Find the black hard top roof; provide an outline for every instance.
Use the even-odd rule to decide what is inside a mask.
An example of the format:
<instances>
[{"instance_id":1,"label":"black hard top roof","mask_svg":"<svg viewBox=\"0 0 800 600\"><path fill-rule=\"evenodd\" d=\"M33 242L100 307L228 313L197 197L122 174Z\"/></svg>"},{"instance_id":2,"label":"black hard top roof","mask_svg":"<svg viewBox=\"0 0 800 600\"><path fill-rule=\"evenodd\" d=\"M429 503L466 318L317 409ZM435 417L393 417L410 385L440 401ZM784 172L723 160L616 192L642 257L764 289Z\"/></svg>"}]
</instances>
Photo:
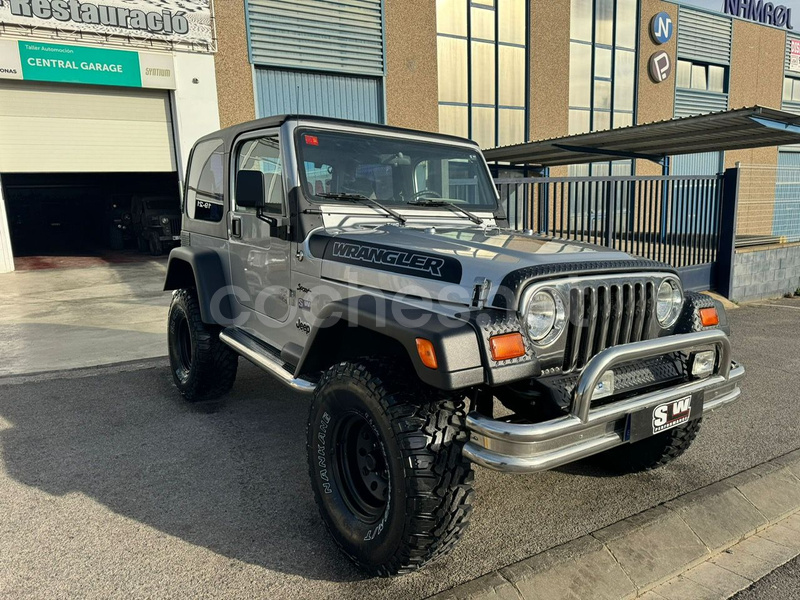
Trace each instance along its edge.
<instances>
[{"instance_id":1,"label":"black hard top roof","mask_svg":"<svg viewBox=\"0 0 800 600\"><path fill-rule=\"evenodd\" d=\"M274 127L279 127L288 120L296 120L311 124L344 125L348 126L426 136L476 145L473 141L465 138L433 132L359 121L309 115L296 114L286 115L273 116L241 123L206 135L199 139L198 142L223 139L228 147L235 138L244 133L256 130Z\"/></svg>"}]
</instances>

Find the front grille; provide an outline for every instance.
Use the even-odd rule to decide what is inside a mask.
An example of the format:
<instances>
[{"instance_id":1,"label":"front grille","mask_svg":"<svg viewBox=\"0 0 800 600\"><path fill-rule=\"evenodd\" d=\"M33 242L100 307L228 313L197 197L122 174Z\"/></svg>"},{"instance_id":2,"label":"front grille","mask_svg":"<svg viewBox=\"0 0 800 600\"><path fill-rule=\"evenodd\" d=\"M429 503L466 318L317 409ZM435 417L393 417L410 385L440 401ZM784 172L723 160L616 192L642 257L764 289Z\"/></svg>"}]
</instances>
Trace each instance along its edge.
<instances>
[{"instance_id":1,"label":"front grille","mask_svg":"<svg viewBox=\"0 0 800 600\"><path fill-rule=\"evenodd\" d=\"M170 234L174 236L180 235L181 231L181 221L180 217L174 217L170 219Z\"/></svg>"},{"instance_id":2,"label":"front grille","mask_svg":"<svg viewBox=\"0 0 800 600\"><path fill-rule=\"evenodd\" d=\"M566 373L583 368L596 354L609 347L649 339L655 314L656 298L656 283L651 279L633 280L617 283L584 282L576 284L569 289L569 317L565 355L562 370Z\"/></svg>"}]
</instances>

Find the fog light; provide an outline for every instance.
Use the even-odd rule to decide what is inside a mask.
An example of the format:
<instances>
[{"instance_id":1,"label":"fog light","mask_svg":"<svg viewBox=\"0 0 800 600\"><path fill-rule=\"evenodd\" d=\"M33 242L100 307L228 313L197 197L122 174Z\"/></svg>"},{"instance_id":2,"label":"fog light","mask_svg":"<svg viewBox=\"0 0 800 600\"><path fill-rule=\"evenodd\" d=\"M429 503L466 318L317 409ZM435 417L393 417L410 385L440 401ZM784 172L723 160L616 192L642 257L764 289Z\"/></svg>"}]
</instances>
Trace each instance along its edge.
<instances>
[{"instance_id":1,"label":"fog light","mask_svg":"<svg viewBox=\"0 0 800 600\"><path fill-rule=\"evenodd\" d=\"M603 374L592 395L592 399L595 400L613 395L615 391L615 379L613 371L608 371Z\"/></svg>"},{"instance_id":2,"label":"fog light","mask_svg":"<svg viewBox=\"0 0 800 600\"><path fill-rule=\"evenodd\" d=\"M697 378L702 378L710 376L714 371L716 360L716 352L712 350L697 353L694 357L692 368L692 375Z\"/></svg>"}]
</instances>

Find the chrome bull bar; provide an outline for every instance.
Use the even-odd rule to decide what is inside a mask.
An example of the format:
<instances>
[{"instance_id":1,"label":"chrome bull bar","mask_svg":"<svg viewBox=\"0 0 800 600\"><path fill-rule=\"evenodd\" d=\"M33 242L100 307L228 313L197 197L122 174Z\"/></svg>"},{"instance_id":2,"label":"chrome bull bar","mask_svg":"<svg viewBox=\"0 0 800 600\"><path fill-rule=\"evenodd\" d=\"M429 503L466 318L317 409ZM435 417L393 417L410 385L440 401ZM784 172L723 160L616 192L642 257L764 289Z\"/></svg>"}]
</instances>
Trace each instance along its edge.
<instances>
[{"instance_id":1,"label":"chrome bull bar","mask_svg":"<svg viewBox=\"0 0 800 600\"><path fill-rule=\"evenodd\" d=\"M709 411L736 400L741 395L737 383L744 375L744 367L732 363L730 342L724 331L712 330L661 338L612 347L597 354L582 371L574 392L571 413L563 417L535 424L510 423L493 419L474 412L466 416L470 438L463 450L464 455L476 463L492 469L511 472L535 472L549 469L581 459L624 443L620 422L630 414L700 392L704 393L704 410ZM705 378L646 393L591 409L593 393L604 374L617 365L680 351L689 351L714 347L717 355L714 373Z\"/></svg>"}]
</instances>

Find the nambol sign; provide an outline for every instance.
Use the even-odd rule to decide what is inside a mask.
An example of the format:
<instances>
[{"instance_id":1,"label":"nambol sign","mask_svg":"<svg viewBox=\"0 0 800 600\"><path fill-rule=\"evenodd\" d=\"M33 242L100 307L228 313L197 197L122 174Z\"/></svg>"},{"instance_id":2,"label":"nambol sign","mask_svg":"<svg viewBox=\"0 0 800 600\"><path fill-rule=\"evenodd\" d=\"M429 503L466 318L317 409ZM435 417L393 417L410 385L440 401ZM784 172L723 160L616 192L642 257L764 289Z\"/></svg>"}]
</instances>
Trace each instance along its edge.
<instances>
[{"instance_id":1,"label":"nambol sign","mask_svg":"<svg viewBox=\"0 0 800 600\"><path fill-rule=\"evenodd\" d=\"M106 35L117 35L184 43L211 45L213 34L210 0L102 0L98 2L75 0L0 0L0 23L45 28L66 28L76 31Z\"/></svg>"},{"instance_id":2,"label":"nambol sign","mask_svg":"<svg viewBox=\"0 0 800 600\"><path fill-rule=\"evenodd\" d=\"M676 0L681 4L694 6L762 24L790 30L794 30L795 19L800 11L800 0L781 0L774 2L763 0Z\"/></svg>"}]
</instances>

